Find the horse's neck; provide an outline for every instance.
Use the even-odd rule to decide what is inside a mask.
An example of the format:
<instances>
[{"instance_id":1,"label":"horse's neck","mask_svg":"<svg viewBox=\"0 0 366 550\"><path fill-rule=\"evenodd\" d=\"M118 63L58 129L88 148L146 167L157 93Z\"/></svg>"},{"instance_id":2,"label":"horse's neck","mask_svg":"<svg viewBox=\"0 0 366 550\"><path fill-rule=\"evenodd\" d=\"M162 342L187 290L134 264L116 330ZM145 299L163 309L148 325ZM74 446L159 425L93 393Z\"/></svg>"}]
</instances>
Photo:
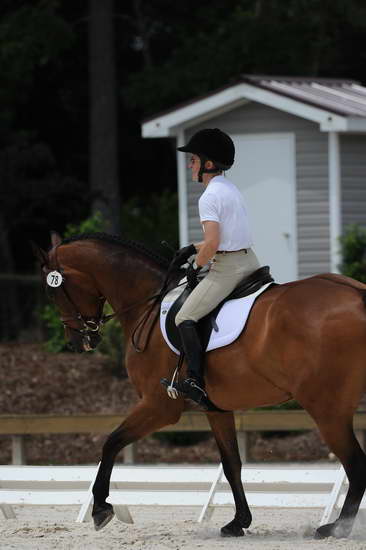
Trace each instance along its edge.
<instances>
[{"instance_id":1,"label":"horse's neck","mask_svg":"<svg viewBox=\"0 0 366 550\"><path fill-rule=\"evenodd\" d=\"M158 291L163 283L164 271L149 260L129 252L125 254L116 254L112 256L104 256L98 269L96 270L98 274L96 280L100 290L114 311L120 311L123 319L123 311L126 311L128 319L133 319L137 317L141 314L141 310L146 309L147 303L142 303Z\"/></svg>"}]
</instances>

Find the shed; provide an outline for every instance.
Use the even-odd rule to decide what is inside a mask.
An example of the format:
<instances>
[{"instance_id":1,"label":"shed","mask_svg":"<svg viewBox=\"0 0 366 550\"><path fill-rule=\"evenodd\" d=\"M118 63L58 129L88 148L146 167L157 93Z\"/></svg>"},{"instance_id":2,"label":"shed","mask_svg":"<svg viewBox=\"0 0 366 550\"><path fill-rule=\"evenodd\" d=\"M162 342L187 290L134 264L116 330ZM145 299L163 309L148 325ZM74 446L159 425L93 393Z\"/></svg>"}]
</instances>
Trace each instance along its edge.
<instances>
[{"instance_id":1,"label":"shed","mask_svg":"<svg viewBox=\"0 0 366 550\"><path fill-rule=\"evenodd\" d=\"M269 264L277 282L284 282L328 271L337 272L341 260L339 238L347 225L354 223L366 225L366 88L354 80L244 75L237 82L157 115L143 122L142 131L144 137L176 137L178 147L183 144L199 129L216 126L231 135L236 147L235 165L226 174L239 188L245 197L254 234L254 248L262 265ZM203 185L191 182L183 153L177 153L180 239L181 245L203 239L198 216L197 200L203 190Z\"/></svg>"}]
</instances>

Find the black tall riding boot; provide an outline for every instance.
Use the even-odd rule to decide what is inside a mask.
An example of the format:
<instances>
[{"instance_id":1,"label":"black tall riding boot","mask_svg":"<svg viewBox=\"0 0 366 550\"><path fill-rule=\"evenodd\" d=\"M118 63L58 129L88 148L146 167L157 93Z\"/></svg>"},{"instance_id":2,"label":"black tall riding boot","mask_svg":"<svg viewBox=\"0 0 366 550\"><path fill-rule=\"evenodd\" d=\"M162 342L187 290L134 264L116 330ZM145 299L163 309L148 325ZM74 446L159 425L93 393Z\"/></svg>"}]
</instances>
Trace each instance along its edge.
<instances>
[{"instance_id":1,"label":"black tall riding boot","mask_svg":"<svg viewBox=\"0 0 366 550\"><path fill-rule=\"evenodd\" d=\"M204 389L203 366L204 354L198 332L197 331L197 323L193 321L187 320L179 324L178 327L187 364L187 378L180 383L177 384L177 389L186 396L201 405L201 401L203 397L208 397Z\"/></svg>"}]
</instances>

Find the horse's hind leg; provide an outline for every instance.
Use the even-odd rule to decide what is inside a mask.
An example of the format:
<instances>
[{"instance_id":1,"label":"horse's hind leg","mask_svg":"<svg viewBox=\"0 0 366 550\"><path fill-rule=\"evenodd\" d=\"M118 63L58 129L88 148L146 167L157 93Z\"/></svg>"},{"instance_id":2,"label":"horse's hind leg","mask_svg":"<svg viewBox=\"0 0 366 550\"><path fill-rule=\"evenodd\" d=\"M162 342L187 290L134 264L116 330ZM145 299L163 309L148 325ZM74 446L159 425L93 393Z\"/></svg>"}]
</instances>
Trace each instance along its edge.
<instances>
[{"instance_id":1,"label":"horse's hind leg","mask_svg":"<svg viewBox=\"0 0 366 550\"><path fill-rule=\"evenodd\" d=\"M241 479L241 461L238 446L233 413L230 412L226 413L208 413L207 416L220 452L224 472L232 491L236 508L235 518L221 529L222 536L240 536L244 535L243 528L247 528L251 524L252 518L246 499Z\"/></svg>"},{"instance_id":2,"label":"horse's hind leg","mask_svg":"<svg viewBox=\"0 0 366 550\"><path fill-rule=\"evenodd\" d=\"M366 455L362 450L354 434L352 423L352 418L342 419L338 416L331 422L329 420L322 422L318 421L318 425L323 436L326 442L334 454L339 458L346 472L349 482L349 487L343 507L337 520L333 523L321 526L317 530L317 538L324 538L329 536L333 536L339 538L347 537L351 532L356 515L366 488Z\"/></svg>"},{"instance_id":3,"label":"horse's hind leg","mask_svg":"<svg viewBox=\"0 0 366 550\"><path fill-rule=\"evenodd\" d=\"M94 501L92 514L94 522L95 529L100 530L112 519L114 514L112 505L105 501L109 494L110 479L115 459L119 451L126 446L157 430L166 425L175 423L178 421L182 411L182 400L178 400L169 402L169 407L164 407L163 400L160 400L154 407L143 401L140 402L120 426L109 435L103 447L102 458L93 488Z\"/></svg>"}]
</instances>

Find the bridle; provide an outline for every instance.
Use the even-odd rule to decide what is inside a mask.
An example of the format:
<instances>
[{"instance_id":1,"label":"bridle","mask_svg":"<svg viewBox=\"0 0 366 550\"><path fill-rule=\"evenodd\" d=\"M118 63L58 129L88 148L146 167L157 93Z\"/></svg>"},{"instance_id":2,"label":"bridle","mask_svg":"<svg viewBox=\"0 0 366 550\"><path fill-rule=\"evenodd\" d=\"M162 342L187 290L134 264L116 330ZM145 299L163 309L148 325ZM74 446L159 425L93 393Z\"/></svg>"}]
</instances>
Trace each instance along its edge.
<instances>
[{"instance_id":1,"label":"bridle","mask_svg":"<svg viewBox=\"0 0 366 550\"><path fill-rule=\"evenodd\" d=\"M143 352L146 348L153 328L159 314L155 316L149 330L144 344L142 348L139 346L138 339L147 321L154 310L155 306L160 303L169 285L170 273L169 268L161 289L159 292L127 307L121 308L111 314L103 314L103 310L106 299L102 294L98 297L100 305L96 316L86 316L81 313L71 297L65 285L64 269L59 265L57 254L58 244L49 253L50 262L48 267L48 272L44 272L46 276L53 271L57 271L61 275L62 279L61 284L57 287L62 293L74 311L74 315L64 316L61 311L60 319L64 327L73 332L81 336L87 347L90 347L90 342L92 338L99 337L99 331L103 325L115 317L135 308L145 303L153 302L140 319L132 334L132 344L137 352ZM76 328L67 323L70 321L77 321L82 324L82 328Z\"/></svg>"},{"instance_id":2,"label":"bridle","mask_svg":"<svg viewBox=\"0 0 366 550\"><path fill-rule=\"evenodd\" d=\"M69 293L65 284L66 279L64 273L64 269L60 266L57 255L58 246L54 246L49 253L49 263L46 270L42 268L46 276L54 271L58 272L61 276L62 280L57 288L58 292L62 293L64 297L71 307L73 314L65 316L60 309L60 319L64 327L70 331L77 334L82 337L84 344L90 348L91 339L99 336L99 329L113 316L103 314L103 309L105 301L105 297L101 294L98 298L99 302L98 313L94 316L87 316L82 314ZM70 321L76 321L81 324L80 329L70 325ZM47 285L51 299L55 301L51 291L55 290Z\"/></svg>"},{"instance_id":3,"label":"bridle","mask_svg":"<svg viewBox=\"0 0 366 550\"><path fill-rule=\"evenodd\" d=\"M100 304L97 315L95 316L86 316L81 313L69 294L65 285L65 281L64 272L62 268L57 269L62 276L62 284L60 285L60 289L76 314L73 315L65 316L61 314L60 319L62 322L64 327L83 336L89 336L98 332L103 324L105 324L111 316L103 314L103 310L105 299L102 295L98 297ZM76 328L67 323L73 320L83 323L83 328Z\"/></svg>"}]
</instances>

